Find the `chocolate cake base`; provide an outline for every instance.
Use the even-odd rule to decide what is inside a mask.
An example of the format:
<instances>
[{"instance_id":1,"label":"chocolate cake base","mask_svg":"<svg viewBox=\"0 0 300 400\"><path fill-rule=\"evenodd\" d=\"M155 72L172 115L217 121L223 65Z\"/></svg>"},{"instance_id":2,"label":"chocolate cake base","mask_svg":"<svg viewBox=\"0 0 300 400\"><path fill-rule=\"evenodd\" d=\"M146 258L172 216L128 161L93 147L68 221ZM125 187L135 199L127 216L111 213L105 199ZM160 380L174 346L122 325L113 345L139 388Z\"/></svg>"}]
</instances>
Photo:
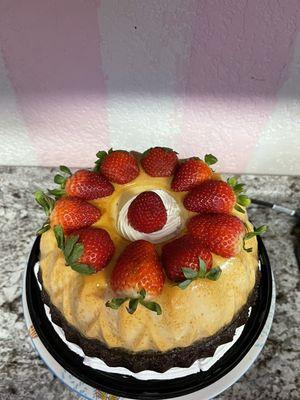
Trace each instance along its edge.
<instances>
[{"instance_id":1,"label":"chocolate cake base","mask_svg":"<svg viewBox=\"0 0 300 400\"><path fill-rule=\"evenodd\" d=\"M38 279L42 286L41 296L43 301L50 309L52 322L58 325L64 330L65 336L68 341L76 344L81 347L86 356L96 357L102 360L110 367L124 367L135 373L145 370L149 370L162 373L173 367L181 367L188 368L198 359L214 356L213 355L217 347L232 340L235 332L238 327L246 323L248 316L249 307L254 305L257 298L260 279L260 272L257 273L255 286L245 305L231 323L223 328L215 334L203 340L195 342L191 346L175 348L166 352L152 351L145 351L135 352L129 351L124 348L109 348L104 343L99 340L86 338L74 327L68 322L60 311L52 303L48 294L43 287L41 270L39 268Z\"/></svg>"}]
</instances>

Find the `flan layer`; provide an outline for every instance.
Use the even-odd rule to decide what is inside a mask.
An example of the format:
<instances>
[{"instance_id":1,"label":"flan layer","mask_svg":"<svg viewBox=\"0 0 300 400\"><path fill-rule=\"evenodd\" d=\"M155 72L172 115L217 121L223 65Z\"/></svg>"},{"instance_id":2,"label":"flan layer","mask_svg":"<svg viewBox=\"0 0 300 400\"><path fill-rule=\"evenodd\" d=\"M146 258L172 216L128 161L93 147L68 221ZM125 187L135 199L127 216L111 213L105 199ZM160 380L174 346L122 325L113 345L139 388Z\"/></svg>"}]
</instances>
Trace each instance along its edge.
<instances>
[{"instance_id":1,"label":"flan layer","mask_svg":"<svg viewBox=\"0 0 300 400\"><path fill-rule=\"evenodd\" d=\"M135 352L153 350L164 352L179 347L185 347L214 335L233 320L246 303L255 285L256 273L258 268L257 245L256 237L246 243L254 250L250 253L243 251L235 257L227 259L213 254L213 266L221 265L222 271L221 277L216 281L201 279L192 282L188 288L182 290L167 280L160 296L154 298L162 307L163 313L159 316L140 305L133 316L126 311L126 303L116 311L106 307L104 303L115 296L110 287L109 279L116 259L129 242L118 233L116 226L118 211L131 197L145 190L161 189L173 196L181 209L182 225L182 235L185 231L185 222L193 213L187 211L181 203L185 193L175 193L170 188L170 178L152 178L141 172L138 178L126 185L115 185L115 192L111 196L90 202L101 209L102 215L100 219L94 226L106 229L115 243L116 251L111 263L103 270L93 275L87 276L82 275L65 266L65 262L62 252L58 249L52 229L42 235L40 249L40 266L44 289L47 293L51 302L63 315L68 322L86 338L99 340L110 348L122 348ZM252 227L245 215L236 213L248 226L251 231Z\"/></svg>"}]
</instances>

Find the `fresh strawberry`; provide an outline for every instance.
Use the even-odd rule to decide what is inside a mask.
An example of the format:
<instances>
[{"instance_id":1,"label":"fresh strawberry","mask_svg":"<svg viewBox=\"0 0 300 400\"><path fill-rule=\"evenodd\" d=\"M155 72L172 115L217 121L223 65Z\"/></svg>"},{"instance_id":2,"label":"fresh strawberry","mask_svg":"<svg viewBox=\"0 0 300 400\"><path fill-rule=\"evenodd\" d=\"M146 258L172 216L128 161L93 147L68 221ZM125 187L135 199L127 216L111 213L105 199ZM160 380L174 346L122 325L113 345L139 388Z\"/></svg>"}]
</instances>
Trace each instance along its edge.
<instances>
[{"instance_id":1,"label":"fresh strawberry","mask_svg":"<svg viewBox=\"0 0 300 400\"><path fill-rule=\"evenodd\" d=\"M58 246L63 251L66 261L66 265L69 266L76 271L83 274L89 274L97 272L103 269L110 261L114 253L114 245L107 231L90 227L74 231L70 236L65 237L61 225L55 225L54 230Z\"/></svg>"},{"instance_id":2,"label":"fresh strawberry","mask_svg":"<svg viewBox=\"0 0 300 400\"><path fill-rule=\"evenodd\" d=\"M243 239L246 233L245 227L242 221L238 218L234 216L226 214L209 213L207 214L201 214L191 218L188 224L188 232L201 240L204 245L208 247L210 251L224 257L231 257L237 255L242 250L243 244Z\"/></svg>"},{"instance_id":3,"label":"fresh strawberry","mask_svg":"<svg viewBox=\"0 0 300 400\"><path fill-rule=\"evenodd\" d=\"M171 149L163 147L155 147L151 148L144 153L141 160L141 164L145 172L149 175L153 177L165 177L173 175L175 169L178 161L177 153Z\"/></svg>"},{"instance_id":4,"label":"fresh strawberry","mask_svg":"<svg viewBox=\"0 0 300 400\"><path fill-rule=\"evenodd\" d=\"M78 170L73 176L71 172L66 166L61 166L60 171L70 176L68 177L64 176L60 174L55 175L54 181L60 185L60 189L49 190L49 193L56 196L57 198L63 195L78 197L85 200L91 200L111 195L114 191L114 187L105 177L98 173L92 171L84 170Z\"/></svg>"},{"instance_id":5,"label":"fresh strawberry","mask_svg":"<svg viewBox=\"0 0 300 400\"><path fill-rule=\"evenodd\" d=\"M244 184L238 184L236 178L231 178L226 182L219 180L209 180L202 183L190 191L185 197L183 203L186 209L190 211L197 212L231 213L234 208L240 212L244 213L245 211L241 206L246 207L250 205L251 201L246 195L240 194L243 190Z\"/></svg>"},{"instance_id":6,"label":"fresh strawberry","mask_svg":"<svg viewBox=\"0 0 300 400\"><path fill-rule=\"evenodd\" d=\"M120 307L125 301L129 300L129 306L127 309L129 313L133 313L136 309L139 303L152 311L155 311L158 315L162 313L160 306L156 303L148 300L159 295L162 291L165 279L163 271L154 245L144 240L138 240L129 244L122 253L117 261L112 273L111 280L111 287L119 297L107 302L106 306L116 309Z\"/></svg>"},{"instance_id":7,"label":"fresh strawberry","mask_svg":"<svg viewBox=\"0 0 300 400\"><path fill-rule=\"evenodd\" d=\"M183 162L177 169L174 176L171 184L171 188L175 191L188 191L192 189L196 186L205 181L211 179L213 172L209 166L217 162L216 158L210 154L205 156L205 162L197 158L191 158Z\"/></svg>"},{"instance_id":8,"label":"fresh strawberry","mask_svg":"<svg viewBox=\"0 0 300 400\"><path fill-rule=\"evenodd\" d=\"M52 228L56 225L61 225L65 233L78 229L89 226L96 222L100 218L101 214L100 210L96 207L79 198L75 197L61 197L56 203L53 211L50 216L50 224Z\"/></svg>"},{"instance_id":9,"label":"fresh strawberry","mask_svg":"<svg viewBox=\"0 0 300 400\"><path fill-rule=\"evenodd\" d=\"M185 275L184 273L185 269L189 269L198 272L200 267L199 258L204 262L206 267L205 271L211 270L212 264L212 256L208 249L203 246L202 242L198 239L189 235L184 235L164 245L162 249L162 262L167 275L169 279L176 282L185 280Z\"/></svg>"},{"instance_id":10,"label":"fresh strawberry","mask_svg":"<svg viewBox=\"0 0 300 400\"><path fill-rule=\"evenodd\" d=\"M159 195L154 192L150 191L146 191L141 193L133 200L128 209L127 217L130 225L136 230L140 232L149 233L161 230L167 221L167 212L165 207Z\"/></svg>"},{"instance_id":11,"label":"fresh strawberry","mask_svg":"<svg viewBox=\"0 0 300 400\"><path fill-rule=\"evenodd\" d=\"M139 174L139 167L137 162L133 156L128 151L118 150L114 151L110 149L107 154L104 150L97 153L98 160L96 161L96 165L95 170L100 172L109 180L115 183L121 184L125 184L135 179Z\"/></svg>"},{"instance_id":12,"label":"fresh strawberry","mask_svg":"<svg viewBox=\"0 0 300 400\"><path fill-rule=\"evenodd\" d=\"M190 211L197 212L208 212L227 213L231 213L236 201L236 197L232 188L226 182L214 180L209 180L204 182L197 186L188 193L185 197L183 203L186 209Z\"/></svg>"},{"instance_id":13,"label":"fresh strawberry","mask_svg":"<svg viewBox=\"0 0 300 400\"><path fill-rule=\"evenodd\" d=\"M245 226L241 220L233 215L213 213L208 213L206 214L200 214L191 218L188 224L188 232L202 241L203 244L212 252L226 258L232 257L238 254L243 249L249 252L252 251L252 248L245 248L245 241L266 231L267 227L266 226L262 226L252 231L247 233Z\"/></svg>"}]
</instances>

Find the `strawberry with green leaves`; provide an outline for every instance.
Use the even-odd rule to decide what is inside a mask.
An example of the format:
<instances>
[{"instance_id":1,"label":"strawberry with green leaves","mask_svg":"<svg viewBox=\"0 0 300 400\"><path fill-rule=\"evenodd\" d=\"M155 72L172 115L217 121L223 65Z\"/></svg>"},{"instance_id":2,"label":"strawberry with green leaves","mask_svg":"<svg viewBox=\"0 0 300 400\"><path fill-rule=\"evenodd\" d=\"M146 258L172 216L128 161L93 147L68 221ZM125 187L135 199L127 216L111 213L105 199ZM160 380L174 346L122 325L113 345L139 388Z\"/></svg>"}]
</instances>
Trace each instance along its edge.
<instances>
[{"instance_id":1,"label":"strawberry with green leaves","mask_svg":"<svg viewBox=\"0 0 300 400\"><path fill-rule=\"evenodd\" d=\"M202 242L198 239L189 235L184 235L164 245L162 249L162 260L163 266L169 279L176 282L179 282L178 286L183 289L187 287L193 280L200 278L205 278L215 280L219 278L221 271L218 267L212 269L212 256L209 250L203 246Z\"/></svg>"},{"instance_id":2,"label":"strawberry with green leaves","mask_svg":"<svg viewBox=\"0 0 300 400\"><path fill-rule=\"evenodd\" d=\"M124 303L128 301L127 311L131 314L135 312L138 306L141 305L154 312L160 315L162 312L160 305L151 300L159 295L162 291L165 279L164 273L155 248L153 244L144 240L139 240L130 243L125 249L118 259L111 275L111 286L118 297L114 298L106 303L106 306L116 310Z\"/></svg>"},{"instance_id":3,"label":"strawberry with green leaves","mask_svg":"<svg viewBox=\"0 0 300 400\"><path fill-rule=\"evenodd\" d=\"M58 198L64 195L80 198L86 200L91 200L100 198L105 197L111 195L114 191L114 187L105 177L100 174L93 171L85 170L79 170L73 174L71 172L69 168L65 166L60 166L60 171L65 174L57 174L54 178L54 182L60 185L60 189L49 190L49 193L53 195Z\"/></svg>"},{"instance_id":4,"label":"strawberry with green leaves","mask_svg":"<svg viewBox=\"0 0 300 400\"><path fill-rule=\"evenodd\" d=\"M243 249L248 252L252 251L252 248L245 248L245 241L266 231L266 226L262 226L251 232L247 232L245 225L240 219L233 215L217 213L203 213L191 218L187 226L189 234L197 238L212 252L223 257L227 258L235 256Z\"/></svg>"},{"instance_id":5,"label":"strawberry with green leaves","mask_svg":"<svg viewBox=\"0 0 300 400\"><path fill-rule=\"evenodd\" d=\"M115 152L111 148L108 152L100 151L96 154L97 158L95 169L96 172L100 171L102 175L106 177L110 181L119 184L125 184L130 182L136 178L139 174L139 167L137 162L133 155L126 151L122 150L115 150Z\"/></svg>"},{"instance_id":6,"label":"strawberry with green leaves","mask_svg":"<svg viewBox=\"0 0 300 400\"><path fill-rule=\"evenodd\" d=\"M149 175L153 177L167 177L173 175L174 172L177 165L178 161L177 153L171 149L164 147L156 147L148 149L145 153L144 151L141 161L141 164L145 172Z\"/></svg>"},{"instance_id":7,"label":"strawberry with green leaves","mask_svg":"<svg viewBox=\"0 0 300 400\"><path fill-rule=\"evenodd\" d=\"M52 227L52 228L56 225L61 225L65 233L68 233L74 230L89 226L93 224L101 217L101 213L98 208L79 198L75 197L62 197L56 201L54 199L40 191L35 192L35 198L38 204L42 206L48 219L37 233L40 234Z\"/></svg>"},{"instance_id":8,"label":"strawberry with green leaves","mask_svg":"<svg viewBox=\"0 0 300 400\"><path fill-rule=\"evenodd\" d=\"M64 255L66 263L66 266L69 266L78 273L89 275L101 271L106 266L107 266L113 256L115 248L110 236L107 231L103 229L90 227L81 229L73 232L68 236L64 235L61 225L55 225L54 231L58 246L62 251Z\"/></svg>"},{"instance_id":9,"label":"strawberry with green leaves","mask_svg":"<svg viewBox=\"0 0 300 400\"><path fill-rule=\"evenodd\" d=\"M204 161L196 157L190 158L184 161L180 164L175 172L171 185L172 190L179 192L184 191L188 191L192 189L196 186L205 181L211 179L213 172L210 166L217 162L217 158L211 154L206 154L204 160Z\"/></svg>"},{"instance_id":10,"label":"strawberry with green leaves","mask_svg":"<svg viewBox=\"0 0 300 400\"><path fill-rule=\"evenodd\" d=\"M244 185L237 183L236 178L231 178L226 182L219 180L209 180L202 183L190 191L185 197L183 203L186 209L190 211L199 212L232 213L233 209L234 208L240 212L245 213L244 209L240 206L248 207L252 201L245 195L241 194Z\"/></svg>"},{"instance_id":11,"label":"strawberry with green leaves","mask_svg":"<svg viewBox=\"0 0 300 400\"><path fill-rule=\"evenodd\" d=\"M158 231L163 228L167 221L167 212L163 202L158 194L154 192L150 191L146 191L139 194L131 203L128 209L127 216L129 224L136 230L140 232L146 233L150 233Z\"/></svg>"}]
</instances>

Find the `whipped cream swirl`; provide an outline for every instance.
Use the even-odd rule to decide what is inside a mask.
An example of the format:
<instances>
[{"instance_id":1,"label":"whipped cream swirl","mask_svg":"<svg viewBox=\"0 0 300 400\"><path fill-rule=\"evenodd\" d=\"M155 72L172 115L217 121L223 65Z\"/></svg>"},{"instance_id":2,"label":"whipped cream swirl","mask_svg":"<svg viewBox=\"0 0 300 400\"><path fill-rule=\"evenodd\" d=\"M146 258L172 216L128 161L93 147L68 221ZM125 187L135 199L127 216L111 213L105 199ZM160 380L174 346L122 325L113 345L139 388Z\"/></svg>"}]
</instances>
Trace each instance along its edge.
<instances>
[{"instance_id":1,"label":"whipped cream swirl","mask_svg":"<svg viewBox=\"0 0 300 400\"><path fill-rule=\"evenodd\" d=\"M167 213L167 222L161 230L154 232L150 233L146 233L140 232L134 229L129 223L127 215L129 206L132 202L138 195L133 196L130 200L127 201L119 211L117 221L117 229L122 236L127 239L131 241L142 240L140 239L146 240L152 243L158 243L163 241L168 240L177 235L181 229L182 222L180 209L175 199L165 191L160 189L155 190L150 190L159 195L166 209Z\"/></svg>"}]
</instances>

